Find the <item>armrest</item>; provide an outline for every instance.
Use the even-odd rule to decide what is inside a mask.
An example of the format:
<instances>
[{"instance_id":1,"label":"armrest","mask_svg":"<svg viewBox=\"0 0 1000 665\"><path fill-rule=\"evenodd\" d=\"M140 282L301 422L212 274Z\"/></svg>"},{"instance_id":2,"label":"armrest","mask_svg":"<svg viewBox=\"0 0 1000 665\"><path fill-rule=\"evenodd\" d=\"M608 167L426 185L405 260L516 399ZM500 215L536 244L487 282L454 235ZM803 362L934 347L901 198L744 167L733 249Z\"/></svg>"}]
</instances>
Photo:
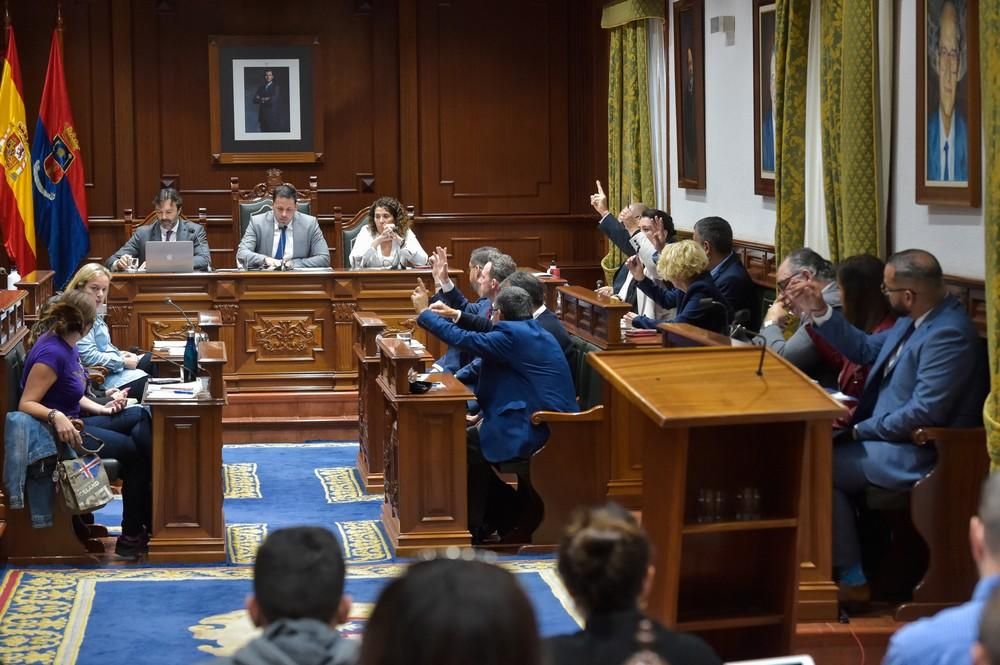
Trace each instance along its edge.
<instances>
[{"instance_id":1,"label":"armrest","mask_svg":"<svg viewBox=\"0 0 1000 665\"><path fill-rule=\"evenodd\" d=\"M86 371L88 379L93 385L102 385L108 373L107 368L99 366L91 366L86 367Z\"/></svg>"},{"instance_id":2,"label":"armrest","mask_svg":"<svg viewBox=\"0 0 1000 665\"><path fill-rule=\"evenodd\" d=\"M572 412L568 413L547 411L538 411L533 413L531 419L532 424L572 422L600 422L603 418L604 405L598 405L582 412Z\"/></svg>"},{"instance_id":3,"label":"armrest","mask_svg":"<svg viewBox=\"0 0 1000 665\"><path fill-rule=\"evenodd\" d=\"M947 428L930 427L926 428L917 428L912 431L913 442L920 446L932 443L951 445L983 445L985 438L985 430L981 428Z\"/></svg>"}]
</instances>

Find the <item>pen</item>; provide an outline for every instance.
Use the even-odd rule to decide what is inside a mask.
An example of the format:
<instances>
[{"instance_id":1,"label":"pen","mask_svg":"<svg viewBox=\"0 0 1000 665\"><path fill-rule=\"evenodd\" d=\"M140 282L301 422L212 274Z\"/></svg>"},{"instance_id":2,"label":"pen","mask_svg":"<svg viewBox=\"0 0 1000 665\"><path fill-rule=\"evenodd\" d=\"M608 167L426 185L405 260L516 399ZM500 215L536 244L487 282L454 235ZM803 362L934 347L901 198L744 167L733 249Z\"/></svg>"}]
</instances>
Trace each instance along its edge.
<instances>
[{"instance_id":1,"label":"pen","mask_svg":"<svg viewBox=\"0 0 1000 665\"><path fill-rule=\"evenodd\" d=\"M193 395L195 391L191 390L185 390L171 389L167 391L176 394Z\"/></svg>"}]
</instances>

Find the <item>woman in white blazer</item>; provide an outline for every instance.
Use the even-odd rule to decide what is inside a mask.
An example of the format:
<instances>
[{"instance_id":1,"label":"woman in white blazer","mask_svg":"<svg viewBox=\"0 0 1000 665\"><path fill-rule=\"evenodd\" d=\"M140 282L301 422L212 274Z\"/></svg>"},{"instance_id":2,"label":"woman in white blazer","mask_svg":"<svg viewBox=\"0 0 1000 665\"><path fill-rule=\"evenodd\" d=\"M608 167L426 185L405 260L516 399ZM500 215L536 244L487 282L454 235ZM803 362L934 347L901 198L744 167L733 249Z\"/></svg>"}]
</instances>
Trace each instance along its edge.
<instances>
[{"instance_id":1,"label":"woman in white blazer","mask_svg":"<svg viewBox=\"0 0 1000 665\"><path fill-rule=\"evenodd\" d=\"M390 197L382 197L373 202L369 210L368 222L357 235L350 256L351 269L395 269L427 265L428 255L420 244L410 226L410 221L405 210L399 201Z\"/></svg>"}]
</instances>

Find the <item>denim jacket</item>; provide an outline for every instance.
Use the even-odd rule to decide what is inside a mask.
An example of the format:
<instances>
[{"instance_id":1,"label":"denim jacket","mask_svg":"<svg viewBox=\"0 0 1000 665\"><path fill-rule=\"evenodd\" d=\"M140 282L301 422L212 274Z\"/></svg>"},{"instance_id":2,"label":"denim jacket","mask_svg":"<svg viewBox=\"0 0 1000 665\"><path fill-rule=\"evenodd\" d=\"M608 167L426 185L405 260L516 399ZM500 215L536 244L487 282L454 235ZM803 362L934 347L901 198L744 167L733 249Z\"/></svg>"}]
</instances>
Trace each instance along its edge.
<instances>
[{"instance_id":1,"label":"denim jacket","mask_svg":"<svg viewBox=\"0 0 1000 665\"><path fill-rule=\"evenodd\" d=\"M54 458L57 454L56 443L50 430L40 421L24 412L14 411L6 414L5 435L4 481L11 509L23 509L25 489L27 485L32 516L32 525L36 528L51 526L52 473L53 465L35 464L49 457Z\"/></svg>"}]
</instances>

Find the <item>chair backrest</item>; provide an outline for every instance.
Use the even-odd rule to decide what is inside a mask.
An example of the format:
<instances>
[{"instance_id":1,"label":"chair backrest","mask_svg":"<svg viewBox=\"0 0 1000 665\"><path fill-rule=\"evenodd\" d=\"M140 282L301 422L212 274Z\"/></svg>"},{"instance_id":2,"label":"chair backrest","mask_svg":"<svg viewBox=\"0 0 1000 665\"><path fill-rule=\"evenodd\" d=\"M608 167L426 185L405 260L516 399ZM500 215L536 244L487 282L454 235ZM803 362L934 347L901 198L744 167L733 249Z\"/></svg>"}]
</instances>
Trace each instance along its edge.
<instances>
[{"instance_id":1,"label":"chair backrest","mask_svg":"<svg viewBox=\"0 0 1000 665\"><path fill-rule=\"evenodd\" d=\"M341 254L341 264L344 269L351 269L350 256L355 240L362 229L369 222L369 207L365 207L356 213L352 219L345 222L339 208L335 208L334 221L334 236L339 244L338 250Z\"/></svg>"},{"instance_id":2,"label":"chair backrest","mask_svg":"<svg viewBox=\"0 0 1000 665\"><path fill-rule=\"evenodd\" d=\"M575 335L571 335L572 345L568 359L581 411L586 410L602 403L603 397L603 380L598 372L587 362L586 355L591 352L601 350L597 346Z\"/></svg>"},{"instance_id":3,"label":"chair backrest","mask_svg":"<svg viewBox=\"0 0 1000 665\"><path fill-rule=\"evenodd\" d=\"M155 210L151 212L141 220L136 220L133 209L127 208L123 210L124 228L124 242L128 241L137 229L153 223L157 219ZM197 223L205 226L207 223L207 210L204 206L197 209L197 218L193 219L183 214L179 214L179 218L192 223Z\"/></svg>"},{"instance_id":4,"label":"chair backrest","mask_svg":"<svg viewBox=\"0 0 1000 665\"><path fill-rule=\"evenodd\" d=\"M280 169L267 169L266 181L259 183L249 190L240 190L239 177L230 178L233 227L237 244L242 238L252 216L269 211L273 208L273 193L276 188L284 184L293 185L284 181ZM296 202L298 211L304 214L315 215L313 211L318 209L318 178L310 175L308 187L303 189L296 187L298 198Z\"/></svg>"}]
</instances>

